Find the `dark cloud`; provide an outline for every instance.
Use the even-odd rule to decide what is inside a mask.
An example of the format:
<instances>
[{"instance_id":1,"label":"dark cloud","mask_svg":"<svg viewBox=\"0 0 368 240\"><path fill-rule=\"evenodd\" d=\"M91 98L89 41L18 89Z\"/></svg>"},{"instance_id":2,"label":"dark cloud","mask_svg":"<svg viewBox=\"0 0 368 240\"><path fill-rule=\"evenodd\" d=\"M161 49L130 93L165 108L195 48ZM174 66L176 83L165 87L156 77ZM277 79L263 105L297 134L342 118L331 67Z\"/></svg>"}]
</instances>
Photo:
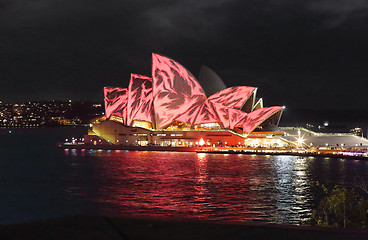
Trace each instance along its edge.
<instances>
[{"instance_id":1,"label":"dark cloud","mask_svg":"<svg viewBox=\"0 0 368 240\"><path fill-rule=\"evenodd\" d=\"M361 13L365 14L368 9L368 2L364 0L352 0L348 1L342 0L323 0L321 1L315 1L307 2L307 6L309 10L315 13L322 14L327 14L329 17L323 22L323 26L328 28L332 28L337 27L345 23L349 18L353 16Z\"/></svg>"},{"instance_id":2,"label":"dark cloud","mask_svg":"<svg viewBox=\"0 0 368 240\"><path fill-rule=\"evenodd\" d=\"M106 85L127 86L131 72L150 75L151 51L171 57L181 63L196 75L202 63L214 69L228 86L243 85L257 86L267 105L282 104L293 106L328 108L367 108L364 99L367 74L368 4L363 0L324 0L320 1L282 0L229 0L179 1L165 0L161 1L81 0L0 0L0 76L1 80L0 99L4 101L18 101L38 99L76 99L102 100L102 87Z\"/></svg>"}]
</instances>

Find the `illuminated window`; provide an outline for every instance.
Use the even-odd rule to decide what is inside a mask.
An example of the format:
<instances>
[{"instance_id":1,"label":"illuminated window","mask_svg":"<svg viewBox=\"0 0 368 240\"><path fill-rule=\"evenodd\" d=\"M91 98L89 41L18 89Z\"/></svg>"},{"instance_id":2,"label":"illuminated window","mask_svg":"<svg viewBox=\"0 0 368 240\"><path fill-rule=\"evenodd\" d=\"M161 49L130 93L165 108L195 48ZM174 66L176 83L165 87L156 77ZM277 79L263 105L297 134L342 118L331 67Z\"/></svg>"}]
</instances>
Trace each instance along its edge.
<instances>
[{"instance_id":1,"label":"illuminated window","mask_svg":"<svg viewBox=\"0 0 368 240\"><path fill-rule=\"evenodd\" d=\"M115 116L111 116L110 119L111 120L117 121L123 123L123 119L119 117Z\"/></svg>"},{"instance_id":2,"label":"illuminated window","mask_svg":"<svg viewBox=\"0 0 368 240\"><path fill-rule=\"evenodd\" d=\"M183 134L171 134L171 136L183 136Z\"/></svg>"},{"instance_id":3,"label":"illuminated window","mask_svg":"<svg viewBox=\"0 0 368 240\"><path fill-rule=\"evenodd\" d=\"M190 125L179 121L175 121L169 125L166 129L169 130L190 130Z\"/></svg>"},{"instance_id":4,"label":"illuminated window","mask_svg":"<svg viewBox=\"0 0 368 240\"><path fill-rule=\"evenodd\" d=\"M134 120L132 126L135 127L141 127L139 128L150 129L148 130L152 129L152 124L148 122L142 121L140 121Z\"/></svg>"},{"instance_id":5,"label":"illuminated window","mask_svg":"<svg viewBox=\"0 0 368 240\"><path fill-rule=\"evenodd\" d=\"M198 129L220 129L221 127L219 123L203 123L205 124L201 124L195 125L195 127L193 128Z\"/></svg>"}]
</instances>

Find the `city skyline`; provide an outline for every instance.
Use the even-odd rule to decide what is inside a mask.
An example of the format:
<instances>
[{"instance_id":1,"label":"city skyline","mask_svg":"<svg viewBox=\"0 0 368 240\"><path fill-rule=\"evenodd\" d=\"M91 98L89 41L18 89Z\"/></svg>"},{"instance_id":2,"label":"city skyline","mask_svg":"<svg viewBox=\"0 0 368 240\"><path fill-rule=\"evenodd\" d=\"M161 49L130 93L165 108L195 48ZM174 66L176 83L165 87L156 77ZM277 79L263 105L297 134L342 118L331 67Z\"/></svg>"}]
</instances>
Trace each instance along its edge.
<instances>
[{"instance_id":1,"label":"city skyline","mask_svg":"<svg viewBox=\"0 0 368 240\"><path fill-rule=\"evenodd\" d=\"M0 100L0 128L27 128L50 127L56 127L72 125L72 126L81 125L85 126L91 122L104 116L103 104L93 102L71 101L31 101L23 103L5 103Z\"/></svg>"},{"instance_id":2,"label":"city skyline","mask_svg":"<svg viewBox=\"0 0 368 240\"><path fill-rule=\"evenodd\" d=\"M368 74L365 70L368 66L366 41L368 37L366 32L368 4L363 1L299 1L170 1L111 1L104 3L97 1L39 1L0 1L0 32L2 36L2 57L0 67L1 86L0 99L4 102L16 102L42 100L86 100L103 102L103 86L128 86L131 72L150 75L151 63L145 60L154 52L174 58L189 68L197 78L202 63L215 70L228 87L243 85L259 87L261 95L267 99L266 104L285 105L291 108L318 109L368 109L365 103L365 84Z\"/></svg>"}]
</instances>

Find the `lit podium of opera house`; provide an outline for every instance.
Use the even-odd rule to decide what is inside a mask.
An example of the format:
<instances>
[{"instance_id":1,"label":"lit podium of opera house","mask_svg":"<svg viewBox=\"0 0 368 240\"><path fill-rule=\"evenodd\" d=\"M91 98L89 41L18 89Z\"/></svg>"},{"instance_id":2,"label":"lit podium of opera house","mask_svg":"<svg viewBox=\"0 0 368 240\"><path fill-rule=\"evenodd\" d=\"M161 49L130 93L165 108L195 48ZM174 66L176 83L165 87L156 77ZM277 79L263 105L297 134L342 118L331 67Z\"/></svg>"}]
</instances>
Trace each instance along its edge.
<instances>
[{"instance_id":1,"label":"lit podium of opera house","mask_svg":"<svg viewBox=\"0 0 368 240\"><path fill-rule=\"evenodd\" d=\"M289 145L279 137L284 132L277 127L284 108L280 106L264 107L262 99L256 96L257 88L246 86L239 86L226 88L223 82L213 71L206 67L202 66L198 80L184 67L172 59L152 53L152 78L132 73L128 88L112 87L104 87L106 120L95 123L84 138L84 143L93 145L108 144L124 146L147 146L182 147L209 146L213 147L260 144L272 147L283 147Z\"/></svg>"}]
</instances>

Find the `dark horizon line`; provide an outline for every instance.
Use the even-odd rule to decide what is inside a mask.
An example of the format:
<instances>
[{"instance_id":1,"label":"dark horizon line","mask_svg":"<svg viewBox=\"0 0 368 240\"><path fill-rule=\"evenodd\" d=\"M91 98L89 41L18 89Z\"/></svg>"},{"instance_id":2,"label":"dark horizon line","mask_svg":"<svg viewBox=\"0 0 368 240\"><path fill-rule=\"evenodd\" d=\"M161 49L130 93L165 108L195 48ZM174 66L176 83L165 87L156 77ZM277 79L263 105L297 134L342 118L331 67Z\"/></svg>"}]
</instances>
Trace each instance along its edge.
<instances>
[{"instance_id":1,"label":"dark horizon line","mask_svg":"<svg viewBox=\"0 0 368 240\"><path fill-rule=\"evenodd\" d=\"M69 102L69 101L73 103L74 102L90 102L103 103L103 100L99 101L93 100L75 100L69 99L65 100L55 99L49 100L45 99L41 100L31 100L13 101L5 101L0 99L1 104L2 103L17 104L21 103L36 102Z\"/></svg>"},{"instance_id":2,"label":"dark horizon line","mask_svg":"<svg viewBox=\"0 0 368 240\"><path fill-rule=\"evenodd\" d=\"M296 111L313 111L317 112L322 111L332 111L336 112L345 111L361 111L368 112L368 109L362 108L317 108L301 107L297 107L285 105L285 111L291 110ZM41 99L34 100L36 99L30 100L26 100L14 101L16 100L6 101L0 99L1 104L2 103L11 103L9 104L18 103L39 102L70 102L68 101L75 102L91 102L102 103L105 101L103 100L90 100L80 99L76 100L70 99L45 99L39 100Z\"/></svg>"},{"instance_id":3,"label":"dark horizon line","mask_svg":"<svg viewBox=\"0 0 368 240\"><path fill-rule=\"evenodd\" d=\"M368 112L368 109L362 108L318 108L302 107L298 107L285 105L285 109L284 111L292 110L297 111L363 111ZM52 101L59 102L70 102L68 101L75 102L95 102L102 103L104 102L103 98L102 100L92 100L80 99L76 100L70 99L43 99L23 100L17 101L15 100L5 101L2 99L0 99L0 102L5 103L17 103L38 102L54 102Z\"/></svg>"}]
</instances>

